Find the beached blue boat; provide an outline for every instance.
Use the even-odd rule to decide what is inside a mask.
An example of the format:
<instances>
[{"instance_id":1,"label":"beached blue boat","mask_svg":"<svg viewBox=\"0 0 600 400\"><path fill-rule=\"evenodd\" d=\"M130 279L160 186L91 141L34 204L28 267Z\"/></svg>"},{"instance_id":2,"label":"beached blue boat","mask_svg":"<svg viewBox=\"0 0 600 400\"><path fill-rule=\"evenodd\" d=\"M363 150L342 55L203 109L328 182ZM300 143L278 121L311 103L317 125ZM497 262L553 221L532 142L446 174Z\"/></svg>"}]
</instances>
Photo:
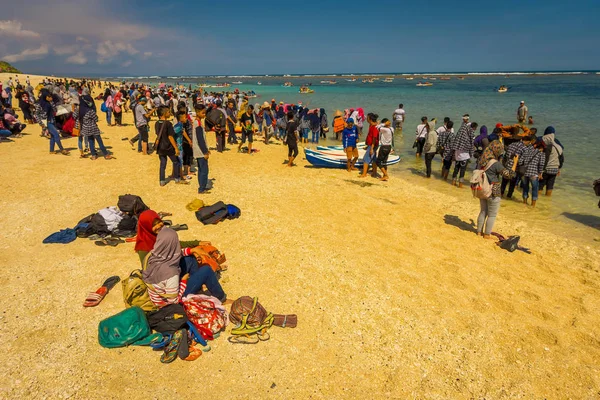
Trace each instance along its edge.
<instances>
[{"instance_id":1,"label":"beached blue boat","mask_svg":"<svg viewBox=\"0 0 600 400\"><path fill-rule=\"evenodd\" d=\"M318 146L315 148L319 151L338 150L343 150L343 146L341 145L334 145L330 146ZM362 149L366 148L366 146L365 142L360 142L356 144L359 149L364 148Z\"/></svg>"},{"instance_id":2,"label":"beached blue boat","mask_svg":"<svg viewBox=\"0 0 600 400\"><path fill-rule=\"evenodd\" d=\"M343 154L328 154L318 151L305 148L304 150L306 159L310 164L316 167L329 168L347 168L347 157ZM390 155L388 158L387 166L397 164L401 159L401 157L396 155ZM361 168L363 165L363 159L364 151L359 151L359 157L354 167Z\"/></svg>"}]
</instances>

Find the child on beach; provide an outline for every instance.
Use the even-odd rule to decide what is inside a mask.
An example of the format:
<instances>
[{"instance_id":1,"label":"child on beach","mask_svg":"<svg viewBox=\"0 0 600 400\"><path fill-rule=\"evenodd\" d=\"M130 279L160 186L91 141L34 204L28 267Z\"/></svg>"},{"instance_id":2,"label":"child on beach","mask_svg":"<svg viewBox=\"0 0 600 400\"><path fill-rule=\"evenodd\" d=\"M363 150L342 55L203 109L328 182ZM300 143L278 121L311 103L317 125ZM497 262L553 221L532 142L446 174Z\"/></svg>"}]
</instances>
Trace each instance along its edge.
<instances>
[{"instance_id":1,"label":"child on beach","mask_svg":"<svg viewBox=\"0 0 600 400\"><path fill-rule=\"evenodd\" d=\"M375 162L379 145L379 136L380 134L378 124L378 115L370 112L367 116L367 121L369 125L369 128L365 143L366 143L367 147L365 154L363 157L363 171L359 178L365 178L367 174L370 164L373 163L372 177L377 177L377 165Z\"/></svg>"},{"instance_id":2,"label":"child on beach","mask_svg":"<svg viewBox=\"0 0 600 400\"><path fill-rule=\"evenodd\" d=\"M240 121L242 128L242 135L240 143L238 147L238 152L241 152L242 145L248 140L248 153L252 155L252 148L254 128L253 124L255 123L254 112L254 105L248 105L245 113L240 116Z\"/></svg>"},{"instance_id":3,"label":"child on beach","mask_svg":"<svg viewBox=\"0 0 600 400\"><path fill-rule=\"evenodd\" d=\"M174 128L176 141L180 154L179 158L182 166L182 179L192 179L189 175L191 164L193 158L192 143L191 134L192 136L192 125L188 118L187 113L181 108L177 113L177 122Z\"/></svg>"},{"instance_id":4,"label":"child on beach","mask_svg":"<svg viewBox=\"0 0 600 400\"><path fill-rule=\"evenodd\" d=\"M179 161L179 150L174 137L175 135L174 129L172 123L168 120L171 116L169 108L165 106L160 106L157 111L158 120L155 125L155 130L157 133L157 138L155 143L155 147L160 160L159 178L160 186L165 186L167 182L165 176L165 172L167 164L167 159L170 159L173 165L173 177L176 183L183 183L187 184L189 182L180 180L180 171L181 165Z\"/></svg>"},{"instance_id":5,"label":"child on beach","mask_svg":"<svg viewBox=\"0 0 600 400\"><path fill-rule=\"evenodd\" d=\"M387 165L388 157L391 151L392 147L393 129L391 126L391 121L385 117L381 122L384 125L379 128L380 139L380 144L379 151L376 162L378 167L380 168L383 173L382 181L386 181L389 179L387 171Z\"/></svg>"},{"instance_id":6,"label":"child on beach","mask_svg":"<svg viewBox=\"0 0 600 400\"><path fill-rule=\"evenodd\" d=\"M208 176L209 170L208 161L210 154L206 140L206 135L203 126L203 121L206 115L206 107L202 104L195 104L196 119L194 123L195 128L192 140L193 155L197 162L198 172L197 170L199 187L198 190L198 194L206 193L208 189L207 187L208 183Z\"/></svg>"},{"instance_id":7,"label":"child on beach","mask_svg":"<svg viewBox=\"0 0 600 400\"><path fill-rule=\"evenodd\" d=\"M346 127L342 133L342 138L344 151L347 156L347 168L348 172L357 170L354 165L358 159L358 151L357 147L358 133L358 128L354 125L354 121L351 117L347 121Z\"/></svg>"}]
</instances>

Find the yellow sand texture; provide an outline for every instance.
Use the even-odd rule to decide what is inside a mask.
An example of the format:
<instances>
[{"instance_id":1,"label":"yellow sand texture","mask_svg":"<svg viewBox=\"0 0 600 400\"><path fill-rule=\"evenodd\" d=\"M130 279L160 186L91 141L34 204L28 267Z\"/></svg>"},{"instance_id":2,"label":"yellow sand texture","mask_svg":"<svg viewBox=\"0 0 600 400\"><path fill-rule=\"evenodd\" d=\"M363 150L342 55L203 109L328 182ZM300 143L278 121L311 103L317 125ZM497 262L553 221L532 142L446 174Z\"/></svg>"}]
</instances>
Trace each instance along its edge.
<instances>
[{"instance_id":1,"label":"yellow sand texture","mask_svg":"<svg viewBox=\"0 0 600 400\"><path fill-rule=\"evenodd\" d=\"M241 208L241 219L203 227L184 206L197 197L195 184L158 186L158 156L141 156L120 138L134 136L134 127L108 127L100 114L103 137L117 159L80 159L75 149L70 156L48 155L48 140L39 136L39 127L27 127L25 137L0 145L0 290L1 294L0 340L3 356L0 365L0 397L4 399L54 398L203 399L409 398L428 399L594 399L600 397L600 250L500 213L495 230L523 235L522 244L532 249L532 254L506 252L471 232L467 222L477 216L479 204L466 193L461 200L412 184L392 175L390 181L361 180L345 171L313 169L301 158L294 169L281 165L288 153L282 145L255 143L260 152L253 156L230 151L210 157L210 177L215 179L213 192L201 198L209 203L221 200ZM298 314L297 329L271 328L271 340L254 345L228 344L227 333L212 343L212 350L193 362L177 361L167 365L159 363L160 354L142 346L108 350L97 344L98 322L124 309L120 285L114 288L97 308L82 308L83 299L109 275L125 276L140 265L131 243L105 249L84 238L66 245L41 243L48 234L74 225L82 218L116 202L119 194L136 193L156 211L171 211L174 223L187 223L191 229L180 233L180 238L209 240L227 254L229 268L221 282L231 300L243 295L257 296L270 312ZM76 138L63 140L67 148L76 148ZM131 112L123 120L132 124Z\"/></svg>"}]
</instances>

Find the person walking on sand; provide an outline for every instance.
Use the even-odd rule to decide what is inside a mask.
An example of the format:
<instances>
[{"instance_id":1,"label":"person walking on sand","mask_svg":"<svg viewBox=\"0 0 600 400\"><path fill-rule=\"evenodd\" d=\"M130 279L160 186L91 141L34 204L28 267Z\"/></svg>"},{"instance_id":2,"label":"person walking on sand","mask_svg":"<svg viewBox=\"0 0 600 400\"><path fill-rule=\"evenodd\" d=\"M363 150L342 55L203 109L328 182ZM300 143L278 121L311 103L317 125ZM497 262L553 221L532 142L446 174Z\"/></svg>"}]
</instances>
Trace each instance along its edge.
<instances>
[{"instance_id":1,"label":"person walking on sand","mask_svg":"<svg viewBox=\"0 0 600 400\"><path fill-rule=\"evenodd\" d=\"M208 181L209 167L208 162L210 154L207 143L205 131L203 125L203 121L206 115L206 109L205 105L196 103L194 107L195 108L196 118L194 122L194 131L192 139L193 155L197 162L198 172L197 170L198 178L198 194L203 194L208 192Z\"/></svg>"},{"instance_id":2,"label":"person walking on sand","mask_svg":"<svg viewBox=\"0 0 600 400\"><path fill-rule=\"evenodd\" d=\"M64 155L69 155L69 151L64 148L61 142L60 135L55 125L56 121L55 115L56 113L56 106L54 105L51 93L46 89L41 89L38 102L36 109L36 117L38 122L42 129L46 128L50 136L50 154L54 153L55 145L58 146L60 153ZM44 121L46 122L46 126L44 126Z\"/></svg>"},{"instance_id":3,"label":"person walking on sand","mask_svg":"<svg viewBox=\"0 0 600 400\"><path fill-rule=\"evenodd\" d=\"M188 181L180 179L181 166L179 162L179 152L175 137L174 129L172 124L169 120L171 116L169 108L165 106L160 106L157 110L157 115L159 119L155 125L155 132L157 132L157 138L155 143L155 147L160 160L159 175L159 180L160 186L165 186L167 183L165 173L167 162L167 158L171 160L173 167L173 177L176 183L181 184L188 184Z\"/></svg>"},{"instance_id":4,"label":"person walking on sand","mask_svg":"<svg viewBox=\"0 0 600 400\"><path fill-rule=\"evenodd\" d=\"M288 167L291 167L295 165L293 162L298 154L298 124L295 120L293 111L288 111L286 116L287 120L285 138L286 136L286 142L288 146Z\"/></svg>"},{"instance_id":5,"label":"person walking on sand","mask_svg":"<svg viewBox=\"0 0 600 400\"><path fill-rule=\"evenodd\" d=\"M382 125L379 127L380 143L379 152L376 160L376 164L381 170L383 174L382 181L388 181L389 178L388 173L387 161L392 148L393 130L390 119L385 118L381 121Z\"/></svg>"},{"instance_id":6,"label":"person walking on sand","mask_svg":"<svg viewBox=\"0 0 600 400\"><path fill-rule=\"evenodd\" d=\"M468 162L473 154L474 133L477 128L478 124L474 122L472 123L464 123L451 144L451 149L454 153L455 165L453 176L452 185L456 186L458 177L458 187L462 189Z\"/></svg>"},{"instance_id":7,"label":"person walking on sand","mask_svg":"<svg viewBox=\"0 0 600 400\"><path fill-rule=\"evenodd\" d=\"M85 95L81 96L79 107L79 114L78 116L81 127L80 135L88 139L89 146L91 155L92 155L91 160L96 160L98 157L95 146L97 141L99 147L103 154L106 160L114 158L109 153L105 146L101 137L101 133L97 123L98 121L98 116L96 112L96 106L92 97L88 94Z\"/></svg>"},{"instance_id":8,"label":"person walking on sand","mask_svg":"<svg viewBox=\"0 0 600 400\"><path fill-rule=\"evenodd\" d=\"M147 97L141 97L135 105L133 111L135 124L138 132L136 136L129 141L130 145L133 147L135 142L139 140L138 145L138 153L140 152L144 155L148 155L149 129L148 122L151 116L156 111L153 109L146 111L145 107L147 103Z\"/></svg>"},{"instance_id":9,"label":"person walking on sand","mask_svg":"<svg viewBox=\"0 0 600 400\"><path fill-rule=\"evenodd\" d=\"M241 140L238 147L238 152L241 153L241 149L244 143L248 140L248 154L252 155L252 148L254 128L255 119L254 116L254 106L250 104L246 107L246 112L240 116L240 122L242 127L242 131Z\"/></svg>"},{"instance_id":10,"label":"person walking on sand","mask_svg":"<svg viewBox=\"0 0 600 400\"><path fill-rule=\"evenodd\" d=\"M421 119L421 123L417 127L415 135L416 135L414 146L412 147L416 147L416 157L420 157L423 151L423 148L425 143L425 139L430 128L427 117L423 116Z\"/></svg>"},{"instance_id":11,"label":"person walking on sand","mask_svg":"<svg viewBox=\"0 0 600 400\"><path fill-rule=\"evenodd\" d=\"M486 199L480 199L480 212L477 219L477 234L487 239L493 239L492 230L500 208L501 197L500 190L500 177L505 177L509 180L512 175L513 177L516 166L515 164L512 169L507 169L499 160L504 150L503 145L497 140L493 140L486 148L478 161L479 168L485 169L485 173L489 182L492 187L492 192L490 197Z\"/></svg>"},{"instance_id":12,"label":"person walking on sand","mask_svg":"<svg viewBox=\"0 0 600 400\"><path fill-rule=\"evenodd\" d=\"M229 133L227 141L230 144L236 144L238 143L235 131L235 127L238 121L237 116L237 112L235 109L235 100L231 99L227 101L227 109L226 107L227 117L227 121L228 129Z\"/></svg>"},{"instance_id":13,"label":"person walking on sand","mask_svg":"<svg viewBox=\"0 0 600 400\"><path fill-rule=\"evenodd\" d=\"M111 118L113 110L114 104L112 94L110 88L106 88L105 92L103 97L106 117L106 121L108 126L113 126L111 122Z\"/></svg>"},{"instance_id":14,"label":"person walking on sand","mask_svg":"<svg viewBox=\"0 0 600 400\"><path fill-rule=\"evenodd\" d=\"M527 118L528 114L528 109L524 101L521 101L520 104L519 108L517 110L517 115L518 123L523 124L524 124Z\"/></svg>"},{"instance_id":15,"label":"person walking on sand","mask_svg":"<svg viewBox=\"0 0 600 400\"><path fill-rule=\"evenodd\" d=\"M401 133L402 133L403 125L406 117L406 113L404 109L404 106L401 102L398 107L394 112L393 114L394 128L400 132Z\"/></svg>"},{"instance_id":16,"label":"person walking on sand","mask_svg":"<svg viewBox=\"0 0 600 400\"><path fill-rule=\"evenodd\" d=\"M344 151L347 156L347 168L348 172L358 170L355 168L355 164L358 159L358 151L357 147L358 133L358 129L354 124L354 120L350 117L346 122L346 127L342 133L342 139Z\"/></svg>"},{"instance_id":17,"label":"person walking on sand","mask_svg":"<svg viewBox=\"0 0 600 400\"><path fill-rule=\"evenodd\" d=\"M367 146L363 159L363 171L359 178L366 178L370 164L373 164L372 177L377 177L377 166L376 162L380 133L378 125L378 115L370 112L367 116L367 121L369 125L369 128L365 143Z\"/></svg>"}]
</instances>

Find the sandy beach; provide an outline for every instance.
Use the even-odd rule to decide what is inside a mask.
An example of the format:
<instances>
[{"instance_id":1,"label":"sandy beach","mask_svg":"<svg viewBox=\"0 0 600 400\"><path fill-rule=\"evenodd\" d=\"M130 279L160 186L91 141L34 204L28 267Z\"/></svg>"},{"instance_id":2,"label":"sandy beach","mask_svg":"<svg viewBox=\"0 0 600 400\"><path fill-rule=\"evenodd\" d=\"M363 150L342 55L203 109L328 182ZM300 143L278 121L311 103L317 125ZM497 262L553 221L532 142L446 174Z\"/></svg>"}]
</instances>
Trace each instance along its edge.
<instances>
[{"instance_id":1,"label":"sandy beach","mask_svg":"<svg viewBox=\"0 0 600 400\"><path fill-rule=\"evenodd\" d=\"M135 135L131 112L122 115L127 127L107 127L103 112L99 114L104 142L117 159L79 159L76 138L62 140L72 155L48 155L48 139L39 136L39 126L28 126L22 139L0 144L1 209L0 276L1 301L0 340L4 345L0 390L1 399L191 398L222 399L390 398L395 399L592 399L600 397L600 248L597 243L565 238L559 227L548 231L529 221L501 211L494 230L506 235L518 234L531 253L510 253L475 235L471 222L478 216L479 204L467 193L460 198L409 183L391 174L391 181L363 180L343 170L314 169L300 156L294 169L283 165L288 150L283 145L254 142L260 151L252 157L232 150L210 156L210 178L214 178L212 193L201 197L207 204L223 200L242 209L242 218L205 227L184 206L197 197L195 184L158 186L158 156L141 156L121 139ZM173 212L172 222L188 224L190 230L180 232L180 239L209 240L227 255L229 268L221 282L230 299L256 295L269 312L298 314L297 329L270 328L271 340L254 345L230 345L223 333L197 361L160 364L160 354L142 346L107 350L96 341L99 321L124 309L120 284L95 308L82 308L84 298L112 274L124 278L140 264L130 242L110 249L83 238L66 245L41 243L50 233L76 225L80 219L116 202L120 194L138 194L153 210ZM210 144L214 147L214 135L208 134Z\"/></svg>"}]
</instances>

